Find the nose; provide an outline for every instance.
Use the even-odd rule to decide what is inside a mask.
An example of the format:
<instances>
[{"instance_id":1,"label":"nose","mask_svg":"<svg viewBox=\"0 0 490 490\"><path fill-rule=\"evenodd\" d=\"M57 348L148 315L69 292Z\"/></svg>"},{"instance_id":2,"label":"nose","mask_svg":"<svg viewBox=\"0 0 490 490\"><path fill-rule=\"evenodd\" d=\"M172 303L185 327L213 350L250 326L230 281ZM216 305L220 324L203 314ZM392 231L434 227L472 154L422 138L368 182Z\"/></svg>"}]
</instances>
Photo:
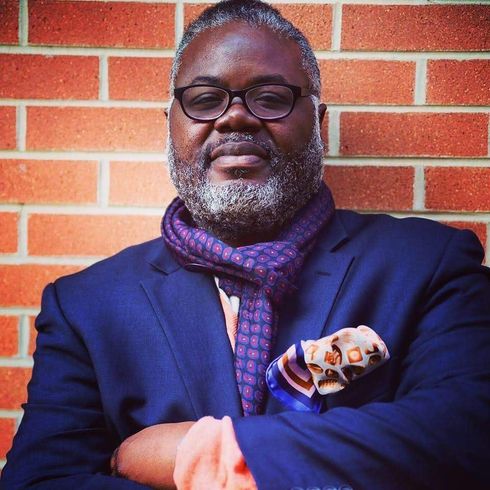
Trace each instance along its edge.
<instances>
[{"instance_id":1,"label":"nose","mask_svg":"<svg viewBox=\"0 0 490 490\"><path fill-rule=\"evenodd\" d=\"M262 121L255 116L249 111L240 97L235 97L232 101L230 106L227 111L215 120L215 129L220 132L231 132L240 131L255 132L260 130L262 126Z\"/></svg>"}]
</instances>

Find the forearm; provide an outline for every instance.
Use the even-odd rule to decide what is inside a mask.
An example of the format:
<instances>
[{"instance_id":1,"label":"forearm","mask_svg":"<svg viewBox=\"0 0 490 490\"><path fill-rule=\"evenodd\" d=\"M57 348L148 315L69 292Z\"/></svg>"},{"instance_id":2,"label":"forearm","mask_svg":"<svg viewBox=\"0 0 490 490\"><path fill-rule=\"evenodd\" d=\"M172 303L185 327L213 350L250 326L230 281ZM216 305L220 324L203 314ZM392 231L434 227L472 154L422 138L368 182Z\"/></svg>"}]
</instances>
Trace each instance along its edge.
<instances>
[{"instance_id":1,"label":"forearm","mask_svg":"<svg viewBox=\"0 0 490 490\"><path fill-rule=\"evenodd\" d=\"M486 382L473 384L469 381L466 387L450 382L439 388L414 392L408 397L388 403L372 403L359 408L338 407L319 415L311 413L287 412L275 415L233 420L238 443L259 488L278 490L295 486L303 487L314 486L349 486L357 490L392 490L471 488L483 490L489 477L488 460L490 445L484 428L490 426L489 399L483 390Z\"/></svg>"},{"instance_id":2,"label":"forearm","mask_svg":"<svg viewBox=\"0 0 490 490\"><path fill-rule=\"evenodd\" d=\"M132 480L156 489L166 490L175 488L173 477L177 448L194 422L184 422L180 423L174 423L160 424L146 428L125 440L114 452L111 462L113 474L127 479Z\"/></svg>"}]
</instances>

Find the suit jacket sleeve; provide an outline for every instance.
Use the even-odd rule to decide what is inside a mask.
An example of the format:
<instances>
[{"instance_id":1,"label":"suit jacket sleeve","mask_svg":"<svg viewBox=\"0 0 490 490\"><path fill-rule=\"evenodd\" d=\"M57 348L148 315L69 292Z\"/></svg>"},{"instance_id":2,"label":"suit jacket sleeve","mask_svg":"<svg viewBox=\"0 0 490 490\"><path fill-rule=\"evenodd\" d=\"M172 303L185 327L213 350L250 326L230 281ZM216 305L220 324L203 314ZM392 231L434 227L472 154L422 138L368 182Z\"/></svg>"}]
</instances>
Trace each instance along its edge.
<instances>
[{"instance_id":1,"label":"suit jacket sleeve","mask_svg":"<svg viewBox=\"0 0 490 490\"><path fill-rule=\"evenodd\" d=\"M322 414L291 412L233 420L238 442L259 488L268 490L349 485L355 490L488 488L490 443L488 432L490 425L490 278L488 270L480 265L482 257L481 246L470 232L455 232L446 246L440 262L434 270L430 284L421 297L419 311L415 312L411 338L407 340L398 387L393 401L368 403L358 408L336 407Z\"/></svg>"},{"instance_id":2,"label":"suit jacket sleeve","mask_svg":"<svg viewBox=\"0 0 490 490\"><path fill-rule=\"evenodd\" d=\"M44 291L41 312L36 321L38 336L33 375L28 387L28 402L23 407L25 411L22 423L15 438L13 448L7 456L7 464L2 473L1 488L5 490L24 489L46 490L77 489L133 490L148 488L133 482L109 476L109 463L112 452L119 443L105 418L99 395L98 386L88 353L83 343L64 316L58 303L55 285L49 285Z\"/></svg>"}]
</instances>

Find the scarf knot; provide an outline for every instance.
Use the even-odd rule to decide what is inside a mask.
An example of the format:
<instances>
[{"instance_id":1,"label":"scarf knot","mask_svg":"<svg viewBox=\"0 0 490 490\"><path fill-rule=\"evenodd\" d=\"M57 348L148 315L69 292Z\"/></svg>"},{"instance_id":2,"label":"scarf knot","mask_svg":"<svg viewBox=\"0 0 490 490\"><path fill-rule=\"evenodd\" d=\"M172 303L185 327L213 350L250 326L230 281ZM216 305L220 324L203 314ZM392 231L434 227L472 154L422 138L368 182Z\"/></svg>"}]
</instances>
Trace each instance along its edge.
<instances>
[{"instance_id":1,"label":"scarf knot","mask_svg":"<svg viewBox=\"0 0 490 490\"><path fill-rule=\"evenodd\" d=\"M162 221L162 237L180 264L188 269L213 274L219 278L219 286L229 296L239 296L240 303L235 351L235 373L245 415L259 414L263 411L267 389L265 381L265 372L270 360L270 353L275 340L278 321L278 310L281 303L297 289L296 283L306 257L314 245L319 232L334 213L334 204L329 189L322 183L319 191L295 216L289 226L282 231L277 240L238 247L231 247L207 231L193 226L191 215L180 198L176 198L168 207Z\"/></svg>"}]
</instances>

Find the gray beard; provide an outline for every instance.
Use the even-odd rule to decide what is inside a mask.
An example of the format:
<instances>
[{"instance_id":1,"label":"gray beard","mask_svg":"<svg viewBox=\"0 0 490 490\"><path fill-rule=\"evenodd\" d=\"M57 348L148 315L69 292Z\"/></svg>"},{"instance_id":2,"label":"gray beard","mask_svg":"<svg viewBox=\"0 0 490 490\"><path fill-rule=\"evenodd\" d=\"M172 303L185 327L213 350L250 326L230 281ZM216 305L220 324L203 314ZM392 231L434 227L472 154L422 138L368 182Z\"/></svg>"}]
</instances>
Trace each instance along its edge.
<instances>
[{"instance_id":1,"label":"gray beard","mask_svg":"<svg viewBox=\"0 0 490 490\"><path fill-rule=\"evenodd\" d=\"M250 141L262 147L269 153L271 165L271 174L263 184L250 183L242 179L238 179L225 184L213 184L208 181L207 172L210 162L209 154L216 145L204 148L196 162L190 164L179 157L169 133L167 146L168 150L168 163L170 175L179 195L190 212L196 224L226 242L240 242L246 237L252 235L256 236L276 234L318 190L322 180L322 168L323 146L320 136L320 130L318 120L307 146L295 153L286 154L278 152L269 146L255 140L253 134L239 133L228 133L219 141L219 145L227 142Z\"/></svg>"}]
</instances>

